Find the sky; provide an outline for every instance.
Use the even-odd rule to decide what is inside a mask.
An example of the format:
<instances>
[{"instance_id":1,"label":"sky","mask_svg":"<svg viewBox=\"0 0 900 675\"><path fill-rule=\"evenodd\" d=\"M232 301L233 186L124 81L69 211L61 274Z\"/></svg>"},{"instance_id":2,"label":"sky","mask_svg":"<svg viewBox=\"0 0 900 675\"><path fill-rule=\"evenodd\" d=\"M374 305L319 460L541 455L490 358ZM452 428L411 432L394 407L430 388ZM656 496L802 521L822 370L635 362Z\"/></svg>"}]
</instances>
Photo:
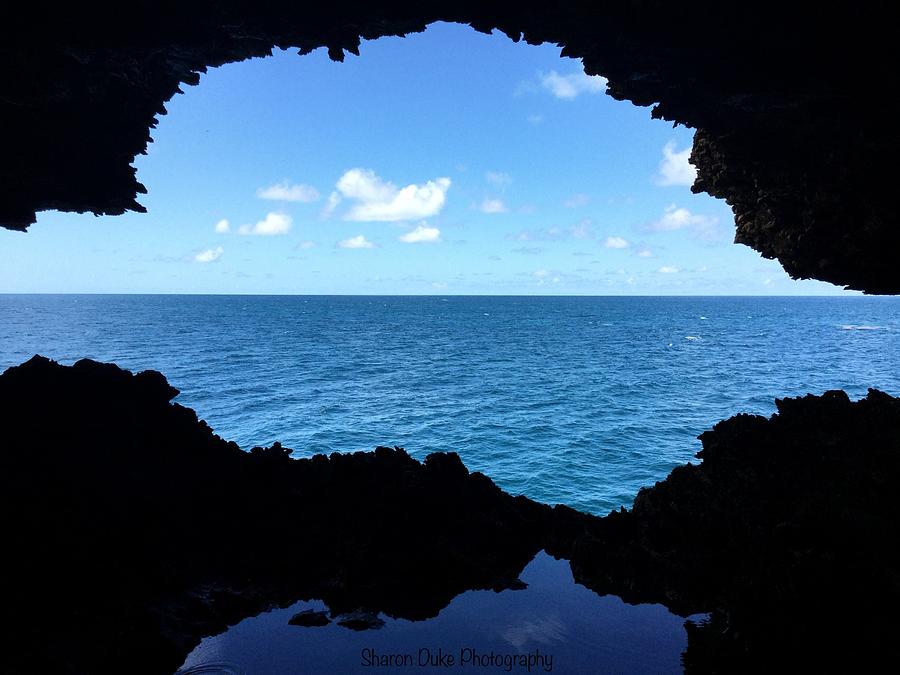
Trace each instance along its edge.
<instances>
[{"instance_id":1,"label":"sky","mask_svg":"<svg viewBox=\"0 0 900 675\"><path fill-rule=\"evenodd\" d=\"M792 281L777 263L734 241L733 216L725 202L690 192L694 169L687 162L694 131L650 118L650 110L606 97L604 78L585 76L580 60L560 58L558 46L517 44L501 34L483 35L466 26L435 24L423 33L362 43L360 56L332 63L323 48L301 58L294 49L212 70L169 102L146 155L135 158L138 178L150 191L139 199L149 212L110 217L44 211L27 234L0 230L0 292L300 294L812 295L852 293L819 281Z\"/></svg>"}]
</instances>

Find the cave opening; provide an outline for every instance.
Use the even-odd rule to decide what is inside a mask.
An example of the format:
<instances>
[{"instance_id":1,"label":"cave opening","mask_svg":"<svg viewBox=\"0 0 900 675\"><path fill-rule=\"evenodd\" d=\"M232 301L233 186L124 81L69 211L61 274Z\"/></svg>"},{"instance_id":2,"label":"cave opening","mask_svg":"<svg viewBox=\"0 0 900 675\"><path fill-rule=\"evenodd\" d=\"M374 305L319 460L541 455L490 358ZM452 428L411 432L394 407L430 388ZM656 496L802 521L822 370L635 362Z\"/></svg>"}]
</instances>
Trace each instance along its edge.
<instances>
[{"instance_id":1,"label":"cave opening","mask_svg":"<svg viewBox=\"0 0 900 675\"><path fill-rule=\"evenodd\" d=\"M13 292L132 293L137 297L26 300L27 309L5 327L3 365L15 365L37 352L68 362L83 356L164 372L216 431L246 448L279 440L299 456L399 444L419 458L434 450L457 450L469 466L493 477L503 488L600 514L630 503L639 488L660 479L699 450L696 434L737 409L769 414L775 396L844 387L861 394L866 384L894 390L888 332L867 333L875 358L863 363L837 326L884 325L883 317L847 315L829 323L829 339L810 353L800 340L776 355L771 347L787 329L816 333L819 306L809 300L800 313L746 299L738 307L710 296L841 293L823 282L793 281L773 262L732 241L731 213L724 202L689 192L696 173L688 161L693 131L650 118L647 110L607 97L604 77L585 75L580 60L560 57L554 45L532 46L455 24L434 24L422 34L363 42L360 56L335 63L324 48L301 57L290 51L216 68L167 105L147 154L136 161L148 211L104 218L45 212L28 236L8 232L0 281ZM55 316L26 343L15 336L38 312ZM175 308L165 293L186 294ZM510 343L496 350L499 334Z\"/></svg>"},{"instance_id":2,"label":"cave opening","mask_svg":"<svg viewBox=\"0 0 900 675\"><path fill-rule=\"evenodd\" d=\"M686 190L688 131L632 126L620 103L621 124L604 127L617 113L579 115L606 100L595 80L553 62L500 78L497 57L465 42L442 64L419 54L399 60L391 77L359 78L341 100L339 82L391 44L414 45L424 36L362 44L363 58L332 66L319 51L298 62L329 67L322 96L296 97L295 79L242 63L199 77L204 68L267 53L270 45L322 46L335 58L358 50L358 39L421 30L436 17L419 6L352 5L321 9L219 2L150 8L139 23L79 6L28 23L13 16L2 27L0 127L8 160L0 169L0 227L22 231L47 208L122 215L141 191L129 165L155 112L182 81L202 85L172 102L148 158L139 160L151 213L96 220L45 213L29 235L1 231L0 294L0 365L15 365L37 350L68 363L81 355L164 372L217 431L248 446L280 438L303 454L401 442L421 458L429 449L460 449L467 465L495 477L506 492L447 452L416 460L396 448L291 461L280 444L245 451L212 433L159 374L85 360L68 367L37 356L0 374L4 523L15 583L3 607L17 646L4 654L15 672L171 672L180 664L209 673L217 656L264 656L260 670L288 671L328 643L315 633L297 651L294 628L333 631L334 673L357 663L349 631L381 628L387 648L407 622L442 615L404 646L438 638L502 649L554 645L559 672L680 670L688 672L752 672L777 663L790 672L878 671L896 627L883 615L898 587L896 485L900 410L896 395L899 326L896 299L754 295L833 288L792 285L774 265L726 245L730 215L707 212ZM890 165L897 147L892 100L860 106L857 92L881 93L891 80L889 23L872 14L822 8L815 28L803 9L653 3L484 5L461 2L443 16L535 43L553 41L609 79L612 97L655 107L654 116L693 124L698 189L727 199L735 214L737 240L780 260L791 276L828 280L875 293L897 291ZM774 397L821 394L781 400L773 417L736 414L704 433L702 462L679 466L625 510L602 517L510 495L517 492L603 514L693 454L695 433L738 411L771 413ZM617 213L604 190L634 173L644 188ZM450 163L439 149L466 149L464 116L480 124L473 158ZM637 603L660 602L677 615L711 611L707 623L686 625L659 606L634 608L600 593ZM183 661L200 639L274 605L282 608L204 642ZM595 181L598 147L617 160ZM564 637L553 603L569 622L592 621ZM226 75L241 72L256 89L235 87ZM854 51L842 47L854 32L867 37ZM284 430L313 429L321 438L284 435ZM315 114L341 129L317 132ZM395 167L377 151L382 140L396 157ZM450 63L470 89L452 86Z\"/></svg>"}]
</instances>

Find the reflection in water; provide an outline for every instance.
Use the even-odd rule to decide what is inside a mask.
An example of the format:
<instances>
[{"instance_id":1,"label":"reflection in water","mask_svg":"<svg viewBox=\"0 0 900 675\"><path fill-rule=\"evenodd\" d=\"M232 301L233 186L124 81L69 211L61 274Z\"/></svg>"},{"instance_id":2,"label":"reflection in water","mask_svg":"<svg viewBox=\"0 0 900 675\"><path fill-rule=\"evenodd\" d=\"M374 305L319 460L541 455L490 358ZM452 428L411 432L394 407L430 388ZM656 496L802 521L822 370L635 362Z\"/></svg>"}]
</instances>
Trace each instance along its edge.
<instances>
[{"instance_id":1,"label":"reflection in water","mask_svg":"<svg viewBox=\"0 0 900 675\"><path fill-rule=\"evenodd\" d=\"M247 675L276 675L296 673L430 672L681 673L680 656L687 643L683 620L659 605L628 605L613 596L601 597L574 582L567 562L555 560L541 551L520 575L528 587L522 590L492 591L470 591L459 596L435 618L416 622L382 616L385 626L376 630L354 631L338 625L335 615L327 626L301 627L288 624L292 617L306 610L323 610L321 601L301 602L244 620L218 636L206 638L187 658L180 674L205 664L226 663Z\"/></svg>"}]
</instances>

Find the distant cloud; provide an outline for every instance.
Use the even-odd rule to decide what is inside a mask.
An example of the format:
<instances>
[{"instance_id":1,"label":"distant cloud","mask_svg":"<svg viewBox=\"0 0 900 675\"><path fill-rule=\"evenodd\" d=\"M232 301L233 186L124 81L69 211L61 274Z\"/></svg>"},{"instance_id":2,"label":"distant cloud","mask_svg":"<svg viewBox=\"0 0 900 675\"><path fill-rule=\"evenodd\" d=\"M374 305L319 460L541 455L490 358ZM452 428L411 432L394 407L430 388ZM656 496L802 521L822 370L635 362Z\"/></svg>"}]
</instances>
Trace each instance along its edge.
<instances>
[{"instance_id":1,"label":"distant cloud","mask_svg":"<svg viewBox=\"0 0 900 675\"><path fill-rule=\"evenodd\" d=\"M516 233L507 234L505 238L517 241L558 241L571 238L581 240L594 238L594 233L591 221L586 219L567 228L556 226L552 226L548 228L538 229L530 229L522 230Z\"/></svg>"},{"instance_id":2,"label":"distant cloud","mask_svg":"<svg viewBox=\"0 0 900 675\"><path fill-rule=\"evenodd\" d=\"M424 185L411 184L399 189L392 183L383 180L371 170L355 168L344 173L336 184L336 191L331 194L326 211L327 216L334 210L343 198L356 202L344 216L345 220L368 222L372 221L385 222L393 222L426 218L435 215L440 212L446 201L446 194L451 184L451 179L444 177L428 181Z\"/></svg>"},{"instance_id":3,"label":"distant cloud","mask_svg":"<svg viewBox=\"0 0 900 675\"><path fill-rule=\"evenodd\" d=\"M662 186L692 186L696 177L696 168L689 163L691 146L678 152L674 141L670 141L663 148L663 158L659 164L658 173L655 180L656 184Z\"/></svg>"},{"instance_id":4,"label":"distant cloud","mask_svg":"<svg viewBox=\"0 0 900 675\"><path fill-rule=\"evenodd\" d=\"M569 196L563 203L564 207L569 208L577 208L582 207L588 204L590 200L589 196L583 193L580 193Z\"/></svg>"},{"instance_id":5,"label":"distant cloud","mask_svg":"<svg viewBox=\"0 0 900 675\"><path fill-rule=\"evenodd\" d=\"M498 214L507 212L508 210L502 199L493 199L487 198L481 203L480 210L486 214Z\"/></svg>"},{"instance_id":6,"label":"distant cloud","mask_svg":"<svg viewBox=\"0 0 900 675\"><path fill-rule=\"evenodd\" d=\"M568 228L572 237L576 239L589 239L594 237L593 227L591 222L588 218Z\"/></svg>"},{"instance_id":7,"label":"distant cloud","mask_svg":"<svg viewBox=\"0 0 900 675\"><path fill-rule=\"evenodd\" d=\"M672 266L664 266L656 270L660 273L667 274L672 274L677 273L680 271L678 267Z\"/></svg>"},{"instance_id":8,"label":"distant cloud","mask_svg":"<svg viewBox=\"0 0 900 675\"><path fill-rule=\"evenodd\" d=\"M224 251L223 247L219 246L214 249L206 249L196 254L193 259L196 263L211 263L216 261L223 255Z\"/></svg>"},{"instance_id":9,"label":"distant cloud","mask_svg":"<svg viewBox=\"0 0 900 675\"><path fill-rule=\"evenodd\" d=\"M220 219L215 225L215 232L222 234L228 233L230 230L230 222L226 219Z\"/></svg>"},{"instance_id":10,"label":"distant cloud","mask_svg":"<svg viewBox=\"0 0 900 675\"><path fill-rule=\"evenodd\" d=\"M537 282L540 286L548 281L554 283L560 283L560 277L554 272L549 271L545 269L541 269L534 272L534 276L537 278Z\"/></svg>"},{"instance_id":11,"label":"distant cloud","mask_svg":"<svg viewBox=\"0 0 900 675\"><path fill-rule=\"evenodd\" d=\"M601 76L590 76L582 71L563 75L552 69L549 73L539 73L539 80L542 87L551 93L557 98L567 100L573 99L583 93L594 94L605 92L608 83L607 79Z\"/></svg>"},{"instance_id":12,"label":"distant cloud","mask_svg":"<svg viewBox=\"0 0 900 675\"><path fill-rule=\"evenodd\" d=\"M305 203L318 201L321 196L319 192L314 187L303 184L291 184L286 180L265 188L258 189L256 194L260 199L294 202L301 202Z\"/></svg>"},{"instance_id":13,"label":"distant cloud","mask_svg":"<svg viewBox=\"0 0 900 675\"><path fill-rule=\"evenodd\" d=\"M604 246L609 249L624 249L629 246L629 242L622 237L614 236L609 236L605 241Z\"/></svg>"},{"instance_id":14,"label":"distant cloud","mask_svg":"<svg viewBox=\"0 0 900 675\"><path fill-rule=\"evenodd\" d=\"M644 258L651 258L655 257L651 249L647 247L643 247L636 252L636 256Z\"/></svg>"},{"instance_id":15,"label":"distant cloud","mask_svg":"<svg viewBox=\"0 0 900 675\"><path fill-rule=\"evenodd\" d=\"M527 116L527 120L530 124L535 125L541 124L544 120L544 116L541 114L532 114Z\"/></svg>"},{"instance_id":16,"label":"distant cloud","mask_svg":"<svg viewBox=\"0 0 900 675\"><path fill-rule=\"evenodd\" d=\"M438 228L428 226L423 224L418 226L413 230L399 237L399 240L406 243L437 243L441 241L440 232Z\"/></svg>"},{"instance_id":17,"label":"distant cloud","mask_svg":"<svg viewBox=\"0 0 900 675\"><path fill-rule=\"evenodd\" d=\"M269 212L265 218L254 225L246 224L242 225L237 229L240 235L271 236L282 235L286 234L290 231L292 224L292 218L287 214L275 212Z\"/></svg>"},{"instance_id":18,"label":"distant cloud","mask_svg":"<svg viewBox=\"0 0 900 675\"><path fill-rule=\"evenodd\" d=\"M338 242L338 247L346 249L370 249L375 247L374 243L368 240L362 235L358 235Z\"/></svg>"},{"instance_id":19,"label":"distant cloud","mask_svg":"<svg viewBox=\"0 0 900 675\"><path fill-rule=\"evenodd\" d=\"M509 186L512 182L512 177L508 174L504 172L496 172L490 171L485 174L487 182L497 187L502 188Z\"/></svg>"},{"instance_id":20,"label":"distant cloud","mask_svg":"<svg viewBox=\"0 0 900 675\"><path fill-rule=\"evenodd\" d=\"M658 220L648 225L644 229L653 232L657 232L681 230L690 230L694 238L709 243L717 242L722 240L724 233L720 227L718 219L714 217L691 213L688 209L672 204L666 208L662 217Z\"/></svg>"},{"instance_id":21,"label":"distant cloud","mask_svg":"<svg viewBox=\"0 0 900 675\"><path fill-rule=\"evenodd\" d=\"M331 216L341 201L341 195L336 191L332 191L329 196L325 206L322 211L322 216L326 218Z\"/></svg>"},{"instance_id":22,"label":"distant cloud","mask_svg":"<svg viewBox=\"0 0 900 675\"><path fill-rule=\"evenodd\" d=\"M317 244L312 241L307 240L303 241L297 243L294 248L297 250L308 250L314 248Z\"/></svg>"}]
</instances>

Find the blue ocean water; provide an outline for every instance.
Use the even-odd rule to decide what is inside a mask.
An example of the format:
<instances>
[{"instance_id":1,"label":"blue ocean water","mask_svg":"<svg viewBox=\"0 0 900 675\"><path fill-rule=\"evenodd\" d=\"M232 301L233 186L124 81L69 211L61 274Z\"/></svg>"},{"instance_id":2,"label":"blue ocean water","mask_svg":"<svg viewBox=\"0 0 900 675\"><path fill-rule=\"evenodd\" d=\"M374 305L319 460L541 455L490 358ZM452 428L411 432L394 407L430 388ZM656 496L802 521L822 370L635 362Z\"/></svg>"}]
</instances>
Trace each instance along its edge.
<instances>
[{"instance_id":1,"label":"blue ocean water","mask_svg":"<svg viewBox=\"0 0 900 675\"><path fill-rule=\"evenodd\" d=\"M130 370L158 369L182 392L177 401L193 408L221 435L247 448L280 440L300 457L320 452L368 450L380 444L401 445L418 458L436 450L456 450L470 469L482 471L510 492L601 514L631 502L638 489L662 479L675 466L690 460L700 447L696 435L737 412L772 414L775 398L842 388L858 398L871 386L900 395L900 298L621 297L170 296L0 295L0 370L39 353L67 364L83 357L115 362Z\"/></svg>"}]
</instances>

